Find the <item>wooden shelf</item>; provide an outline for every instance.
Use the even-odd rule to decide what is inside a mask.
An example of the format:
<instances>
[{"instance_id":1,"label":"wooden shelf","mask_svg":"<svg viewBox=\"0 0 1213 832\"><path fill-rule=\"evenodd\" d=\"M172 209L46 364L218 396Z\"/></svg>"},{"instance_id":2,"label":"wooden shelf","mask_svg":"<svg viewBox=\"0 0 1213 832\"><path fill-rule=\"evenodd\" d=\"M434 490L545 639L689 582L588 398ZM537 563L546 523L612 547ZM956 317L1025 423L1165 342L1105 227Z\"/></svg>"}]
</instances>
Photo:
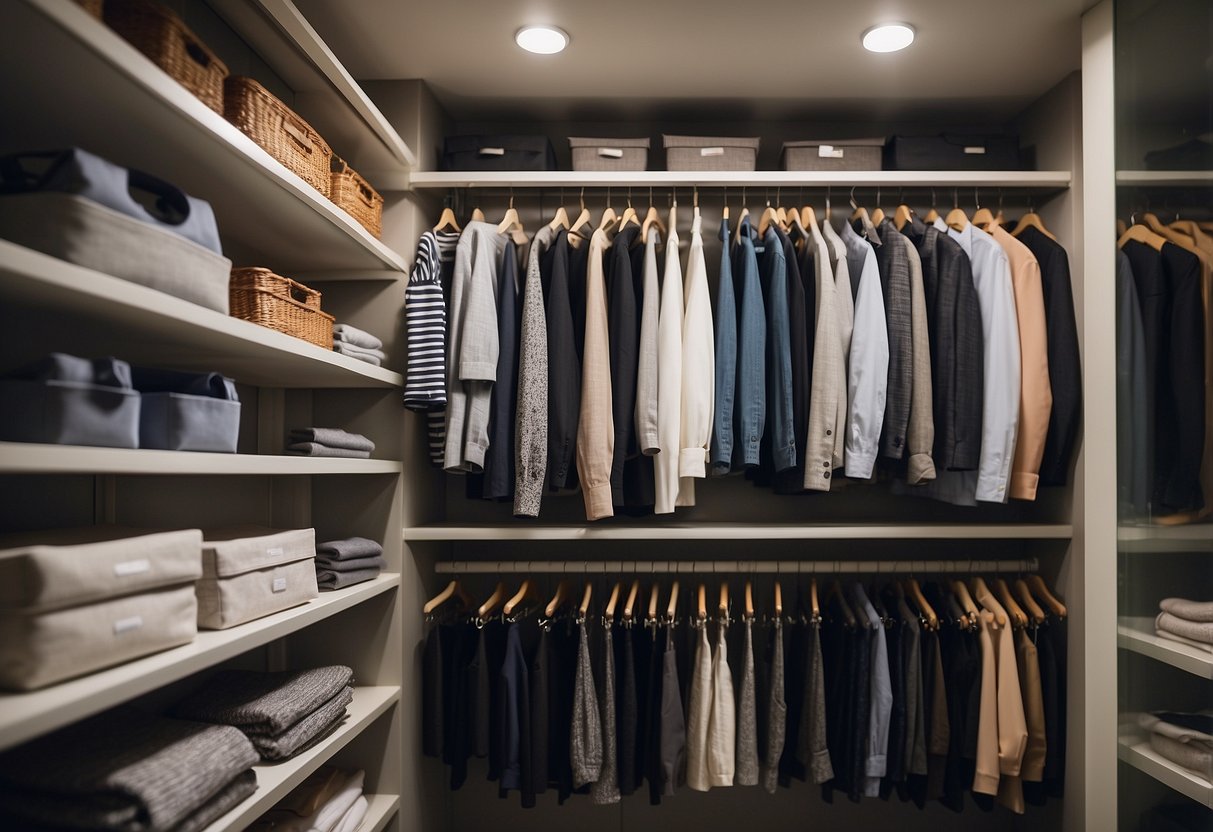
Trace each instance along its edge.
<instances>
[{"instance_id":1,"label":"wooden shelf","mask_svg":"<svg viewBox=\"0 0 1213 832\"><path fill-rule=\"evenodd\" d=\"M386 827L388 823L398 811L400 806L400 796L391 794L367 794L368 808L366 815L358 832L379 832Z\"/></svg>"},{"instance_id":2,"label":"wooden shelf","mask_svg":"<svg viewBox=\"0 0 1213 832\"><path fill-rule=\"evenodd\" d=\"M1154 617L1121 617L1118 621L1118 646L1165 663L1206 679L1213 679L1213 651L1208 651L1183 643L1160 637L1155 634Z\"/></svg>"},{"instance_id":3,"label":"wooden shelf","mask_svg":"<svg viewBox=\"0 0 1213 832\"><path fill-rule=\"evenodd\" d=\"M400 575L385 573L375 579L341 591L325 592L309 603L226 630L200 631L193 642L36 691L0 695L0 749L8 748L46 732L54 730L300 630L398 587Z\"/></svg>"},{"instance_id":4,"label":"wooden shelf","mask_svg":"<svg viewBox=\"0 0 1213 832\"><path fill-rule=\"evenodd\" d=\"M1119 551L1137 553L1199 552L1213 552L1213 524L1201 523L1182 526L1119 526L1117 535Z\"/></svg>"},{"instance_id":5,"label":"wooden shelf","mask_svg":"<svg viewBox=\"0 0 1213 832\"><path fill-rule=\"evenodd\" d=\"M509 525L427 525L404 528L404 542L429 541L526 541L549 540L793 540L984 539L1070 539L1074 528L1067 524L968 525L964 524L940 525L803 525L785 524L773 525L713 524L675 525L654 522L650 525L590 526L540 526L518 523Z\"/></svg>"},{"instance_id":6,"label":"wooden shelf","mask_svg":"<svg viewBox=\"0 0 1213 832\"><path fill-rule=\"evenodd\" d=\"M408 169L417 162L413 152L333 53L320 36L290 0L206 0L241 38L250 45L295 94L292 105L326 140L334 149L375 187L381 190L406 187Z\"/></svg>"},{"instance_id":7,"label":"wooden shelf","mask_svg":"<svg viewBox=\"0 0 1213 832\"><path fill-rule=\"evenodd\" d=\"M0 152L78 145L117 163L154 174L212 203L225 247L241 261L237 265L265 265L288 275L293 271L362 270L404 272L406 262L349 216L185 89L115 33L70 0L22 0L0 4L0 74L13 79L25 77L30 66L39 66L38 83L0 84L0 108L21 117L7 118Z\"/></svg>"},{"instance_id":8,"label":"wooden shelf","mask_svg":"<svg viewBox=\"0 0 1213 832\"><path fill-rule=\"evenodd\" d=\"M244 829L299 785L313 772L327 761L400 700L401 689L397 686L355 687L353 700L348 707L348 719L336 731L292 759L276 764L255 766L258 789L255 793L209 827L206 832L237 832Z\"/></svg>"},{"instance_id":9,"label":"wooden shelf","mask_svg":"<svg viewBox=\"0 0 1213 832\"><path fill-rule=\"evenodd\" d=\"M1121 170L1116 172L1116 184L1121 185L1150 186L1198 186L1213 187L1213 171L1198 170L1194 171L1158 171L1136 170Z\"/></svg>"},{"instance_id":10,"label":"wooden shelf","mask_svg":"<svg viewBox=\"0 0 1213 832\"><path fill-rule=\"evenodd\" d=\"M0 303L34 307L50 319L65 313L97 323L101 338L89 338L98 351L115 355L136 364L203 372L218 371L247 384L274 387L321 388L400 388L405 379L398 373L320 348L310 343L125 280L80 267L0 239Z\"/></svg>"},{"instance_id":11,"label":"wooden shelf","mask_svg":"<svg viewBox=\"0 0 1213 832\"><path fill-rule=\"evenodd\" d=\"M154 450L104 448L85 446L0 442L0 474L73 474L152 475L276 475L401 474L403 465L399 461L375 459L352 459L246 454L200 453Z\"/></svg>"},{"instance_id":12,"label":"wooden shelf","mask_svg":"<svg viewBox=\"0 0 1213 832\"><path fill-rule=\"evenodd\" d=\"M1151 747L1147 738L1135 733L1121 735L1118 739L1118 755L1119 759L1152 777L1161 783L1206 807L1213 808L1213 784L1173 763L1155 752Z\"/></svg>"},{"instance_id":13,"label":"wooden shelf","mask_svg":"<svg viewBox=\"0 0 1213 832\"><path fill-rule=\"evenodd\" d=\"M729 172L594 172L562 171L522 172L415 172L409 176L413 189L484 187L538 188L543 187L692 187L763 187L887 186L892 187L994 187L1057 190L1068 188L1071 182L1071 171L835 171L789 172L781 171Z\"/></svg>"}]
</instances>

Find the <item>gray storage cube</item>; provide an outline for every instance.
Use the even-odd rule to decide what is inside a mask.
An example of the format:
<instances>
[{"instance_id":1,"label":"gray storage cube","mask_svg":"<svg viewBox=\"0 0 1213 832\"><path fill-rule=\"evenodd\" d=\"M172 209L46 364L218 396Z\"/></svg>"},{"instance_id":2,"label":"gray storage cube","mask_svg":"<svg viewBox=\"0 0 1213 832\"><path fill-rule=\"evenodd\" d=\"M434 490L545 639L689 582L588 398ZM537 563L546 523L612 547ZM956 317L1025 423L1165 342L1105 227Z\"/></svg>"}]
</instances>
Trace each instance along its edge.
<instances>
[{"instance_id":1,"label":"gray storage cube","mask_svg":"<svg viewBox=\"0 0 1213 832\"><path fill-rule=\"evenodd\" d=\"M882 169L882 155L885 138L851 139L835 142L826 142L813 140L785 142L782 147L783 169L787 171L877 171Z\"/></svg>"},{"instance_id":2,"label":"gray storage cube","mask_svg":"<svg viewBox=\"0 0 1213 832\"><path fill-rule=\"evenodd\" d=\"M24 442L130 448L138 448L141 398L134 390L75 381L0 379L0 440Z\"/></svg>"},{"instance_id":3,"label":"gray storage cube","mask_svg":"<svg viewBox=\"0 0 1213 832\"><path fill-rule=\"evenodd\" d=\"M755 171L756 159L760 141L759 137L706 137L663 135L663 143L666 150L667 171Z\"/></svg>"},{"instance_id":4,"label":"gray storage cube","mask_svg":"<svg viewBox=\"0 0 1213 832\"><path fill-rule=\"evenodd\" d=\"M555 151L547 137L540 135L463 135L445 137L442 158L442 169L448 171L548 171L556 169Z\"/></svg>"},{"instance_id":5,"label":"gray storage cube","mask_svg":"<svg viewBox=\"0 0 1213 832\"><path fill-rule=\"evenodd\" d=\"M143 393L139 429L140 448L185 451L236 453L239 432L240 402L210 397L168 392Z\"/></svg>"},{"instance_id":6,"label":"gray storage cube","mask_svg":"<svg viewBox=\"0 0 1213 832\"><path fill-rule=\"evenodd\" d=\"M649 138L599 138L569 137L573 171L646 171L650 142Z\"/></svg>"}]
</instances>

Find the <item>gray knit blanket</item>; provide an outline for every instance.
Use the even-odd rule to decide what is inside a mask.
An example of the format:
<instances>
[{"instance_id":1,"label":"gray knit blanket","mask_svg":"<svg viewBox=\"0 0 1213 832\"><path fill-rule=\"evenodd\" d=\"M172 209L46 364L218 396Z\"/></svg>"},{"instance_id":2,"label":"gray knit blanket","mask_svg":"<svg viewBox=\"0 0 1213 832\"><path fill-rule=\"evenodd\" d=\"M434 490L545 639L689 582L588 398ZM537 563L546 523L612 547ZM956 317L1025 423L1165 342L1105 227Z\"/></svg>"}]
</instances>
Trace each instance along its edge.
<instances>
[{"instance_id":1,"label":"gray knit blanket","mask_svg":"<svg viewBox=\"0 0 1213 832\"><path fill-rule=\"evenodd\" d=\"M293 429L290 433L290 441L296 443L316 443L331 448L336 448L357 451L372 452L375 448L375 443L365 436L336 428L311 427L299 429Z\"/></svg>"},{"instance_id":2,"label":"gray knit blanket","mask_svg":"<svg viewBox=\"0 0 1213 832\"><path fill-rule=\"evenodd\" d=\"M291 455L318 457L350 458L365 459L370 457L370 452L339 448L335 448L313 442L295 442L286 446L286 454Z\"/></svg>"},{"instance_id":3,"label":"gray knit blanket","mask_svg":"<svg viewBox=\"0 0 1213 832\"><path fill-rule=\"evenodd\" d=\"M371 580L378 576L380 570L376 568L350 571L317 570L317 582L319 591L329 591L341 589Z\"/></svg>"},{"instance_id":4,"label":"gray knit blanket","mask_svg":"<svg viewBox=\"0 0 1213 832\"><path fill-rule=\"evenodd\" d=\"M386 560L381 556L365 557L345 560L324 556L319 556L314 559L317 570L325 570L339 572L359 571L368 569L381 570L386 568Z\"/></svg>"},{"instance_id":5,"label":"gray knit blanket","mask_svg":"<svg viewBox=\"0 0 1213 832\"><path fill-rule=\"evenodd\" d=\"M346 687L321 707L301 719L280 734L269 736L250 734L249 738L264 760L277 761L288 759L324 738L344 720L347 707L352 700L352 688Z\"/></svg>"},{"instance_id":6,"label":"gray knit blanket","mask_svg":"<svg viewBox=\"0 0 1213 832\"><path fill-rule=\"evenodd\" d=\"M362 537L352 537L347 539L324 542L316 545L317 558L324 557L336 560L347 560L379 556L383 554L383 549L379 542Z\"/></svg>"},{"instance_id":7,"label":"gray knit blanket","mask_svg":"<svg viewBox=\"0 0 1213 832\"><path fill-rule=\"evenodd\" d=\"M327 703L352 683L353 670L346 666L326 666L312 669L275 672L230 670L217 673L210 682L182 701L174 709L175 714L187 719L236 726L250 736L272 737L280 734Z\"/></svg>"},{"instance_id":8,"label":"gray knit blanket","mask_svg":"<svg viewBox=\"0 0 1213 832\"><path fill-rule=\"evenodd\" d=\"M76 830L113 830L117 832L160 832L174 829L215 799L258 760L258 754L243 733L232 727L171 719L123 707L37 739L0 756L0 817L7 818L5 828L25 828L36 825Z\"/></svg>"}]
</instances>

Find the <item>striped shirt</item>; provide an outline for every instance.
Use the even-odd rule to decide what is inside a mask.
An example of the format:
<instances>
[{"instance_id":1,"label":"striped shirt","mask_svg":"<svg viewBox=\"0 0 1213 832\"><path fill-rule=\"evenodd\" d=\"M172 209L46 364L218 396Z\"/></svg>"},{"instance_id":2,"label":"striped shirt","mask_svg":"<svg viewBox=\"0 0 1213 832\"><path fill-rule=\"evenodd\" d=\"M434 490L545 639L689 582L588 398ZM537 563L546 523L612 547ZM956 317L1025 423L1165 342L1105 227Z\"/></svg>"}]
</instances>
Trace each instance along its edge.
<instances>
[{"instance_id":1,"label":"striped shirt","mask_svg":"<svg viewBox=\"0 0 1213 832\"><path fill-rule=\"evenodd\" d=\"M403 403L407 409L426 413L430 461L437 466L442 466L444 447L444 416L447 400L446 380L447 322L444 288L449 286L459 232L448 231L426 231L419 239L416 258L405 293L405 320L407 331L408 361Z\"/></svg>"}]
</instances>

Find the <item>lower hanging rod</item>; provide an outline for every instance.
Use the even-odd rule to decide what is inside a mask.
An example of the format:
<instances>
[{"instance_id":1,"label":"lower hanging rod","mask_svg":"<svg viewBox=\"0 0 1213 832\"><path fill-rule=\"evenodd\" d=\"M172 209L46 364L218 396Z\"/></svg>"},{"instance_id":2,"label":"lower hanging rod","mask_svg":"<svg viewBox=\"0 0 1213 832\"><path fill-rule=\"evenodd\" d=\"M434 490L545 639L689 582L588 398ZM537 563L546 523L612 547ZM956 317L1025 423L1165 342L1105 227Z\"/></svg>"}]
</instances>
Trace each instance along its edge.
<instances>
[{"instance_id":1,"label":"lower hanging rod","mask_svg":"<svg viewBox=\"0 0 1213 832\"><path fill-rule=\"evenodd\" d=\"M437 574L533 574L540 573L563 574L701 574L707 573L766 574L854 574L858 573L891 574L950 573L958 574L1021 573L1036 572L1039 568L1038 558L1012 560L893 560L731 561L533 561L521 560L499 561L453 561L437 562L434 567Z\"/></svg>"}]
</instances>

